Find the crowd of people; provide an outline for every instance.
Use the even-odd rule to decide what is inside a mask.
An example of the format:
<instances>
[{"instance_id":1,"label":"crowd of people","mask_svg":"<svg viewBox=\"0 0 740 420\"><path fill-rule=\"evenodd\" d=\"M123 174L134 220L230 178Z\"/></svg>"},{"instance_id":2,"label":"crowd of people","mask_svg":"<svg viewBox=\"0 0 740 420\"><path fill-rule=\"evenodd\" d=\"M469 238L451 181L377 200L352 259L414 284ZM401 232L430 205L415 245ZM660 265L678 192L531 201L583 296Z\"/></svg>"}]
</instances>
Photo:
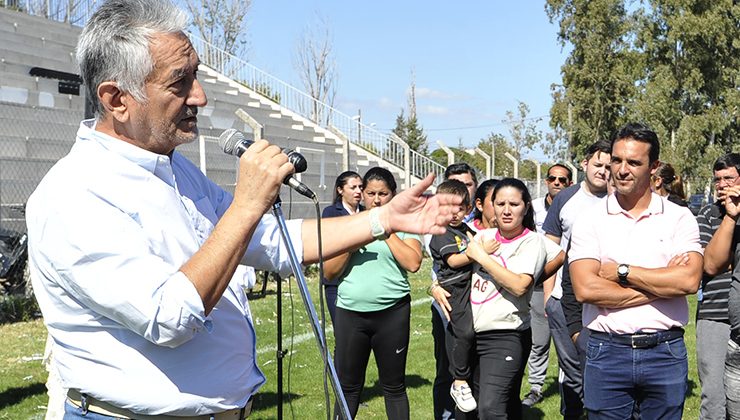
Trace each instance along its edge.
<instances>
[{"instance_id":1,"label":"crowd of people","mask_svg":"<svg viewBox=\"0 0 740 420\"><path fill-rule=\"evenodd\" d=\"M435 418L522 418L523 407L541 402L551 339L557 352L562 417L680 419L688 386L688 355L683 336L690 310L685 296L699 292L697 319L697 365L701 386L701 419L740 418L740 154L720 156L713 168L716 198L694 217L685 205L680 178L673 167L660 161L660 143L655 132L640 124L626 124L611 137L588 146L581 162L584 179L576 184L568 165L556 164L547 169L547 195L535 200L522 180L508 178L479 181L468 164L451 164L435 195L425 194L435 179L431 176L400 193L391 171L376 166L363 175L346 171L335 180L334 202L323 212L325 278L321 279L334 329L336 370L352 418L359 408L370 352L375 356L388 419L410 419L405 372L408 355L411 298L408 273L420 270L425 248L433 261L429 290L436 367L432 398ZM292 271L273 216L265 214L294 168L279 148L261 139L240 156L238 180L233 195L218 187L174 149L197 138L197 113L208 101L197 77L199 60L184 31L186 16L167 0L107 0L91 17L80 36L77 57L96 118L82 121L72 151L52 168L28 201L29 259L34 290L53 344L53 369L66 393L63 419L243 419L249 415L252 398L266 380L256 363L256 336L245 291L250 267L288 274ZM318 260L316 221L290 220L286 227L302 263ZM530 393L520 400L523 377L528 368Z\"/></svg>"},{"instance_id":2,"label":"crowd of people","mask_svg":"<svg viewBox=\"0 0 740 420\"><path fill-rule=\"evenodd\" d=\"M427 252L433 261L430 292L436 368L433 392L434 418L522 418L522 407L532 407L542 400L551 338L558 354L560 409L563 418L681 418L688 385L688 356L682 335L689 318L686 296L699 291L697 318L697 364L701 387L701 419L737 418L735 402L740 372L740 348L732 331L740 331L740 309L733 324L730 295L734 252L739 254L737 216L740 197L740 155L732 153L720 157L713 167L716 199L703 208L695 218L686 207L682 183L672 166L659 160L660 144L656 134L643 124L627 124L609 140L598 141L587 148L581 163L584 179L574 185L572 171L564 164L554 164L547 169L547 194L533 201L525 184L513 178L484 180L478 187L476 171L464 162L449 166L437 192L456 195L469 204L453 216L444 234L427 236ZM376 343L375 353L400 348L406 350L408 341L408 312L403 312L404 323L398 322L406 342ZM387 390L381 360L377 361L389 418L401 418L389 406L395 397ZM528 370L529 392L523 400L519 398L524 370ZM348 384L356 408L357 377L349 375L355 380ZM337 359L348 355L337 338ZM345 360L337 368L344 389ZM383 282L383 276L368 275L364 282ZM341 289L344 274L331 270ZM367 352L361 353L362 373L367 365ZM378 294L365 293L365 297L376 299ZM395 264L402 272L406 265Z\"/></svg>"}]
</instances>

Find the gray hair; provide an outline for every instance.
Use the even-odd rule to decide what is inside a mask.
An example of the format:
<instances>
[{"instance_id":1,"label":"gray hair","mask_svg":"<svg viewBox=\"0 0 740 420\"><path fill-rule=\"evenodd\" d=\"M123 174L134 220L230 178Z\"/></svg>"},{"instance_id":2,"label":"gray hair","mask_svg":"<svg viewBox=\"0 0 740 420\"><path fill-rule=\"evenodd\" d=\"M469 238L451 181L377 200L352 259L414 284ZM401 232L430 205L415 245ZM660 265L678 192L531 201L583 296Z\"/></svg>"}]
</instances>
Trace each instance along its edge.
<instances>
[{"instance_id":1,"label":"gray hair","mask_svg":"<svg viewBox=\"0 0 740 420\"><path fill-rule=\"evenodd\" d=\"M97 88L104 81L116 81L120 90L129 93L139 102L143 103L147 101L144 89L144 84L154 65L149 48L149 43L154 35L184 32L188 22L187 15L168 0L110 0L102 4L87 23L78 41L76 55L89 99L93 105L97 117L104 116L105 110L97 96Z\"/></svg>"}]
</instances>

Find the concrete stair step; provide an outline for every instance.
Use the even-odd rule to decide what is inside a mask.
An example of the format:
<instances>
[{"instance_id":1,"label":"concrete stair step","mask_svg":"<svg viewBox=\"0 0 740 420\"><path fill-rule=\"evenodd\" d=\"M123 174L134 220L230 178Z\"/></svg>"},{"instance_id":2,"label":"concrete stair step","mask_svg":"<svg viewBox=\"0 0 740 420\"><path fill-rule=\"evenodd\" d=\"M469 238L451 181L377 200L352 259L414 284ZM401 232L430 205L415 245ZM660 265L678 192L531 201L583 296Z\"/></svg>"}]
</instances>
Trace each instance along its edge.
<instances>
[{"instance_id":1,"label":"concrete stair step","mask_svg":"<svg viewBox=\"0 0 740 420\"><path fill-rule=\"evenodd\" d=\"M57 42L68 46L72 48L76 46L78 37L81 32L81 28L69 24L46 19L42 17L28 15L28 14L0 8L0 29L30 36L44 37L49 39L53 39Z\"/></svg>"},{"instance_id":2,"label":"concrete stair step","mask_svg":"<svg viewBox=\"0 0 740 420\"><path fill-rule=\"evenodd\" d=\"M28 122L21 124L10 118L0 117L0 138L7 136L16 137L38 138L62 141L74 141L78 128L78 124L68 124L49 122L41 124Z\"/></svg>"},{"instance_id":3,"label":"concrete stair step","mask_svg":"<svg viewBox=\"0 0 740 420\"><path fill-rule=\"evenodd\" d=\"M9 180L32 181L39 182L57 161L56 159L13 158L0 157L0 178L5 182Z\"/></svg>"},{"instance_id":4,"label":"concrete stair step","mask_svg":"<svg viewBox=\"0 0 740 420\"><path fill-rule=\"evenodd\" d=\"M53 123L59 123L77 126L84 116L82 111L73 109L63 108L33 107L4 103L0 103L0 118L10 118L19 121L24 121L40 123L52 122Z\"/></svg>"},{"instance_id":5,"label":"concrete stair step","mask_svg":"<svg viewBox=\"0 0 740 420\"><path fill-rule=\"evenodd\" d=\"M6 86L0 85L0 103L10 103L23 106L45 108L54 108L78 111L82 116L84 113L84 98L79 96L66 94L43 92L10 86Z\"/></svg>"},{"instance_id":6,"label":"concrete stair step","mask_svg":"<svg viewBox=\"0 0 740 420\"><path fill-rule=\"evenodd\" d=\"M4 46L0 52L0 61L17 64L26 65L32 67L41 67L53 70L62 71L77 74L79 70L77 63L73 56L68 53L65 53L52 57L37 56L27 50L19 51L24 47L10 44L8 47Z\"/></svg>"}]
</instances>

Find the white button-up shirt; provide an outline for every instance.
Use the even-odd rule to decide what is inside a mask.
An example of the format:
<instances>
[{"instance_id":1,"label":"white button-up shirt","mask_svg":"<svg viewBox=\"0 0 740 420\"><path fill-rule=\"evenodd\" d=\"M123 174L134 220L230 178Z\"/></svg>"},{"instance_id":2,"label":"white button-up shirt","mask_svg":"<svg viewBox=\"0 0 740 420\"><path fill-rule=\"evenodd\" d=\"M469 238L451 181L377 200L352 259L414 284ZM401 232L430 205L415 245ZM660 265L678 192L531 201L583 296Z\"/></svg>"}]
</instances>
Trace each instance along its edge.
<instances>
[{"instance_id":1,"label":"white button-up shirt","mask_svg":"<svg viewBox=\"0 0 740 420\"><path fill-rule=\"evenodd\" d=\"M207 317L201 300L194 286L179 269L201 246L232 201L232 196L205 177L192 163L176 152L171 157L155 154L93 130L94 121L83 121L71 152L49 171L29 200L27 207L30 264L34 289L46 323L55 343L55 357L63 385L123 408L143 414L200 415L243 406L266 380L256 364L255 335L245 291L247 276L243 267L239 268L216 306ZM288 257L273 215L265 215L254 233L242 263L260 269L290 273ZM289 221L289 233L302 260L301 221Z\"/></svg>"}]
</instances>

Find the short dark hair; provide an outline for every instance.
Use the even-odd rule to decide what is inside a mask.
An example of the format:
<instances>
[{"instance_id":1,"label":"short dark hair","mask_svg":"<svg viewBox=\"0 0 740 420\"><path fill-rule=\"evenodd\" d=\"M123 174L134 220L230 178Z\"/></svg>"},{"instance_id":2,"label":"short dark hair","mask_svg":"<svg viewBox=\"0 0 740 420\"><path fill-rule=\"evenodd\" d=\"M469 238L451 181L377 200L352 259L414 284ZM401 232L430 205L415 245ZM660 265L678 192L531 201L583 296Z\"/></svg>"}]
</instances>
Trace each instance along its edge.
<instances>
[{"instance_id":1,"label":"short dark hair","mask_svg":"<svg viewBox=\"0 0 740 420\"><path fill-rule=\"evenodd\" d=\"M492 195L494 199L497 193L497 192L506 187L512 187L520 191L524 204L528 206L528 208L523 220L523 226L532 231L536 231L533 206L531 205L532 199L527 187L522 181L516 178L504 178L498 182L494 188Z\"/></svg>"},{"instance_id":2,"label":"short dark hair","mask_svg":"<svg viewBox=\"0 0 740 420\"><path fill-rule=\"evenodd\" d=\"M611 142L612 147L617 141L630 139L644 143L648 143L650 147L649 152L649 161L651 164L659 159L660 149L660 143L657 134L647 126L639 123L630 123L626 124L615 132Z\"/></svg>"},{"instance_id":3,"label":"short dark hair","mask_svg":"<svg viewBox=\"0 0 740 420\"><path fill-rule=\"evenodd\" d=\"M568 174L568 178L569 180L572 179L572 170L568 167L563 164L559 163L555 163L548 168L547 173L549 175L551 169L558 167L562 168L566 170Z\"/></svg>"},{"instance_id":4,"label":"short dark hair","mask_svg":"<svg viewBox=\"0 0 740 420\"><path fill-rule=\"evenodd\" d=\"M475 202L479 200L482 204L485 200L485 199L494 188L500 180L497 179L489 179L482 182L477 188L475 193L474 202L474 214L473 218L476 220L482 220L482 212L475 206Z\"/></svg>"},{"instance_id":5,"label":"short dark hair","mask_svg":"<svg viewBox=\"0 0 740 420\"><path fill-rule=\"evenodd\" d=\"M437 193L446 193L456 195L463 198L463 203L470 203L469 191L464 183L458 180L451 179L443 182L437 187Z\"/></svg>"},{"instance_id":6,"label":"short dark hair","mask_svg":"<svg viewBox=\"0 0 740 420\"><path fill-rule=\"evenodd\" d=\"M475 184L477 184L477 177L474 169L468 164L464 162L459 162L461 163L456 163L449 165L446 169L444 173L444 178L448 180L451 175L465 174L470 174Z\"/></svg>"},{"instance_id":7,"label":"short dark hair","mask_svg":"<svg viewBox=\"0 0 740 420\"><path fill-rule=\"evenodd\" d=\"M713 166L713 171L717 171L732 168L734 167L740 175L740 153L727 153L716 160Z\"/></svg>"},{"instance_id":8,"label":"short dark hair","mask_svg":"<svg viewBox=\"0 0 740 420\"><path fill-rule=\"evenodd\" d=\"M363 189L367 187L368 182L375 180L383 181L395 196L397 187L395 179L392 173L388 170L384 168L380 167L373 167L368 170L363 178Z\"/></svg>"},{"instance_id":9,"label":"short dark hair","mask_svg":"<svg viewBox=\"0 0 740 420\"><path fill-rule=\"evenodd\" d=\"M612 146L612 142L608 140L601 139L592 144L588 146L585 152L584 160L588 161L598 152L609 154L611 154Z\"/></svg>"},{"instance_id":10,"label":"short dark hair","mask_svg":"<svg viewBox=\"0 0 740 420\"><path fill-rule=\"evenodd\" d=\"M334 203L340 202L341 198L337 190L344 187L350 179L357 178L361 180L363 179L357 172L353 171L344 171L336 178L334 186L334 192L333 199Z\"/></svg>"}]
</instances>

